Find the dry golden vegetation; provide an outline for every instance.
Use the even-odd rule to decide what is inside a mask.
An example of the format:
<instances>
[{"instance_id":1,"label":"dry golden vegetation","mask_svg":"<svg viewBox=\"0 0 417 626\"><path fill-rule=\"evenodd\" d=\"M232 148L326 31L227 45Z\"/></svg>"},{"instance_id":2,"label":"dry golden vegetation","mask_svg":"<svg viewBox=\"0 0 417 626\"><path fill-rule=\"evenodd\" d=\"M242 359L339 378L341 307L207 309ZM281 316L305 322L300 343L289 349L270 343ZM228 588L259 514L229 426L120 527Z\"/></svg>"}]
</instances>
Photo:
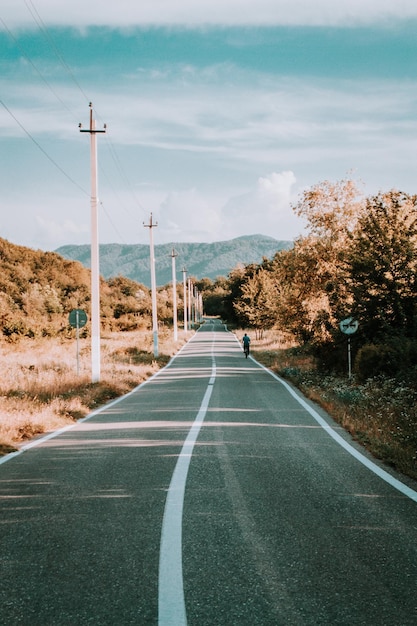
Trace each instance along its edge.
<instances>
[{"instance_id":1,"label":"dry golden vegetation","mask_svg":"<svg viewBox=\"0 0 417 626\"><path fill-rule=\"evenodd\" d=\"M163 367L187 339L180 331L178 343L173 341L172 331L164 330L159 334L159 357L155 359L153 355L153 338L151 332L145 331L105 333L101 339L101 374L99 383L91 383L90 339L79 339L79 374L77 374L77 351L75 338L22 339L16 343L4 342L0 344L2 364L2 376L0 382L0 455L11 451L32 437L63 427L85 416L94 409L112 399L128 392Z\"/></svg>"}]
</instances>

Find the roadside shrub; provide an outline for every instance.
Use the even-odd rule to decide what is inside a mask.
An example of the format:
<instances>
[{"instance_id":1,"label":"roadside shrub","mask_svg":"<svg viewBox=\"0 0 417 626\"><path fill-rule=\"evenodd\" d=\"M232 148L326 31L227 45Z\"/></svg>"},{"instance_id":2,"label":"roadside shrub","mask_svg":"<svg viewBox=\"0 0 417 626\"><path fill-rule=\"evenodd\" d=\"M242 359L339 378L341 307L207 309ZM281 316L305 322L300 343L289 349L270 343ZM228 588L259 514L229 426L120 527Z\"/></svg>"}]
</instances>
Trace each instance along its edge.
<instances>
[{"instance_id":1,"label":"roadside shrub","mask_svg":"<svg viewBox=\"0 0 417 626\"><path fill-rule=\"evenodd\" d=\"M6 321L2 326L2 332L5 337L10 341L15 341L17 338L25 336L28 337L33 337L34 333L32 329L27 327L22 320L17 320L15 321Z\"/></svg>"},{"instance_id":2,"label":"roadside shrub","mask_svg":"<svg viewBox=\"0 0 417 626\"><path fill-rule=\"evenodd\" d=\"M359 349L355 360L354 367L355 373L359 381L363 382L370 378L382 375L395 376L402 367L402 352L391 345L375 344L366 344Z\"/></svg>"},{"instance_id":3,"label":"roadside shrub","mask_svg":"<svg viewBox=\"0 0 417 626\"><path fill-rule=\"evenodd\" d=\"M335 343L330 341L313 345L312 350L317 362L317 366L321 371L334 372L340 373L346 371L347 363L347 355L346 342Z\"/></svg>"}]
</instances>

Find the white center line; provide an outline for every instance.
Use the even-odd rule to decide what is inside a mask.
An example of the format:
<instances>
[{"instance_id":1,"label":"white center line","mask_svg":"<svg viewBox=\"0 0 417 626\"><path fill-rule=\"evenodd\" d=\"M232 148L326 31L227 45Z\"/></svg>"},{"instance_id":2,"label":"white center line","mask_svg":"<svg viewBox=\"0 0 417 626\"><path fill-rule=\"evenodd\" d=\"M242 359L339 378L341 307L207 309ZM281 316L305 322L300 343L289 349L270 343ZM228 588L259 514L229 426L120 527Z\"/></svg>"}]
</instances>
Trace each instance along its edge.
<instances>
[{"instance_id":1,"label":"white center line","mask_svg":"<svg viewBox=\"0 0 417 626\"><path fill-rule=\"evenodd\" d=\"M207 412L216 376L216 368L212 345L212 370L210 379L198 413L185 441L177 461L168 492L162 526L159 565L158 602L158 626L186 626L187 622L184 592L182 564L182 521L185 490L188 471L196 441Z\"/></svg>"}]
</instances>

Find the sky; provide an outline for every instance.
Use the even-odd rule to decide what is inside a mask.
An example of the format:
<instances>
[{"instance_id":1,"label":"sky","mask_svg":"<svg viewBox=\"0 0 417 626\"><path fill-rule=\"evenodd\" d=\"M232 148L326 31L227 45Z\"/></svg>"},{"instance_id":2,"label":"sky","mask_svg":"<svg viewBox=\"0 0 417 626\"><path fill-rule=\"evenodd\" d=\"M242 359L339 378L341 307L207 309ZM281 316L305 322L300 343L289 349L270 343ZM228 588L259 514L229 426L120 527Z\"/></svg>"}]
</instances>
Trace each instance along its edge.
<instances>
[{"instance_id":1,"label":"sky","mask_svg":"<svg viewBox=\"0 0 417 626\"><path fill-rule=\"evenodd\" d=\"M411 194L417 193L417 2L410 0L157 0L104 2L97 0L1 0L0 15L0 237L35 249L52 250L67 244L90 243L90 141L88 133L79 133L79 123L88 129L91 101L97 128L107 133L97 133L100 243L148 243L150 214L158 225L153 231L155 243L220 241L258 233L285 241L303 234L304 224L291 208L305 190L325 180L355 179L368 196L395 188Z\"/></svg>"}]
</instances>

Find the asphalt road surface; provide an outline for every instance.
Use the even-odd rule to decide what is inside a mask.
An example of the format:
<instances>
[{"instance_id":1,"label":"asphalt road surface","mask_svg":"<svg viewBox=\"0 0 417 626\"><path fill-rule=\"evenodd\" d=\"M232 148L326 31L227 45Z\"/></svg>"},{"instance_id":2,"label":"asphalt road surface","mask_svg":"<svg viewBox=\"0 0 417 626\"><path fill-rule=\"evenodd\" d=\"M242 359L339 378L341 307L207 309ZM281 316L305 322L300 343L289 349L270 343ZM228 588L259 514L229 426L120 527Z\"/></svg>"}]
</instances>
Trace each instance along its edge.
<instances>
[{"instance_id":1,"label":"asphalt road surface","mask_svg":"<svg viewBox=\"0 0 417 626\"><path fill-rule=\"evenodd\" d=\"M373 463L327 416L251 359L245 359L239 342L218 323L206 323L167 368L118 402L113 402L72 428L8 458L0 464L0 625L11 626L145 625L170 626L341 625L404 626L417 624L417 496L415 483L402 480Z\"/></svg>"}]
</instances>

